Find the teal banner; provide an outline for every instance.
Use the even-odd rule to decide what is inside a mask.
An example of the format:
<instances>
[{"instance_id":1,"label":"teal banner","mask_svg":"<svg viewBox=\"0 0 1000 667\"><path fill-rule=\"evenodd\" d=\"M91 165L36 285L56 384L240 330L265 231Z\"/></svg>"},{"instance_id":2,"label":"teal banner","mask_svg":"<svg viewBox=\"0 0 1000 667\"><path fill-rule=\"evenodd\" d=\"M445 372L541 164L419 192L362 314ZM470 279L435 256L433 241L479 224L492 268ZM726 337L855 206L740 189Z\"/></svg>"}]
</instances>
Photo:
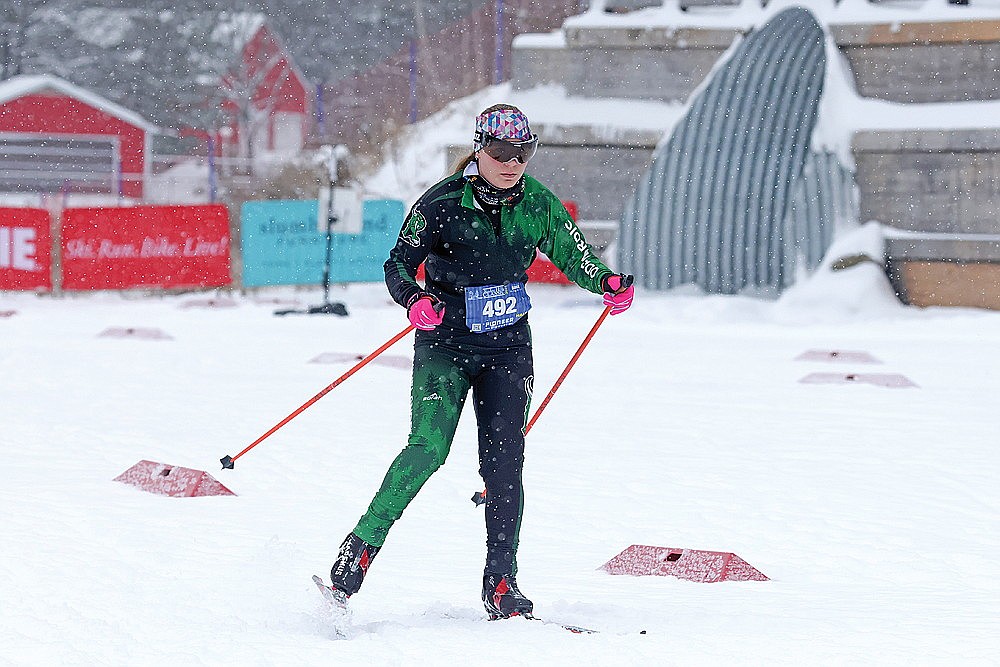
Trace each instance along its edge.
<instances>
[{"instance_id":1,"label":"teal banner","mask_svg":"<svg viewBox=\"0 0 1000 667\"><path fill-rule=\"evenodd\" d=\"M242 284L247 287L276 285L322 284L326 249L326 234L317 228L318 202L313 200L246 201L241 211ZM333 232L331 248L331 283L362 282L375 282L384 280L383 264L395 242L406 211L403 202L396 200L365 200L362 207L362 232L355 234Z\"/></svg>"}]
</instances>

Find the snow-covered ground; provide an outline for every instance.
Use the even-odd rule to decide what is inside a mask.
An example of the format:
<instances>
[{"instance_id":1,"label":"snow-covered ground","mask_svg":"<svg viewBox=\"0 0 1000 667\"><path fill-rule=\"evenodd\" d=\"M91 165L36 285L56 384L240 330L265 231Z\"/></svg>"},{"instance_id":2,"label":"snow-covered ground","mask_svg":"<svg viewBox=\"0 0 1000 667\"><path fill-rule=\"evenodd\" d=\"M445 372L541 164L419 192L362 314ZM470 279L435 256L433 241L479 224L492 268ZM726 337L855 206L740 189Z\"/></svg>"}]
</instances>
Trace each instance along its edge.
<instances>
[{"instance_id":1,"label":"snow-covered ground","mask_svg":"<svg viewBox=\"0 0 1000 667\"><path fill-rule=\"evenodd\" d=\"M865 263L800 283L777 301L640 292L630 312L608 319L529 435L520 581L541 616L600 629L600 635L577 635L523 621L487 623L478 597L484 548L483 517L468 499L478 488L474 420L467 410L447 464L433 477L389 536L353 606L352 639L338 642L309 575L327 575L338 545L357 520L407 436L409 373L391 365L370 364L237 462L235 470L220 471L219 457L235 454L351 366L308 362L321 353L368 353L407 324L381 285L355 285L335 292L352 316L272 316L277 304L248 294L230 308L190 308L205 297L126 298L108 294L59 298L0 293L0 476L0 664L29 665L617 664L995 664L1000 644L1000 497L996 418L1000 312L906 308L892 301L878 267ZM611 576L596 568L635 543L735 552L771 578L768 582L695 583L672 578ZM538 399L545 394L601 311L600 299L573 287L537 286L532 289ZM172 498L149 494L111 480L143 458L208 471L238 494L234 497ZM901 373L920 386L897 390L861 384L802 385L798 380L812 372ZM796 361L807 349L868 351L880 365ZM159 328L173 340L114 339L97 335L110 326ZM275 291L262 295L319 303L319 292ZM410 356L410 337L384 355Z\"/></svg>"}]
</instances>

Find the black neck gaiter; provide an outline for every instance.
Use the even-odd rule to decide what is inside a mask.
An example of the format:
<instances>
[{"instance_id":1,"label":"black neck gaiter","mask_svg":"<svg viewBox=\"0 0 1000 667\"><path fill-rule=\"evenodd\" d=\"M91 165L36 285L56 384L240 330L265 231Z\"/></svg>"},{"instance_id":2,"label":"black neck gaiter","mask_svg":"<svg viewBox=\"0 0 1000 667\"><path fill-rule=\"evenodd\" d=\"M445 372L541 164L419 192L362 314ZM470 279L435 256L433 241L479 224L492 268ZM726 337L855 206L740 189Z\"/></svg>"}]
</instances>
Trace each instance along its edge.
<instances>
[{"instance_id":1,"label":"black neck gaiter","mask_svg":"<svg viewBox=\"0 0 1000 667\"><path fill-rule=\"evenodd\" d=\"M515 205L523 198L525 186L523 175L517 183L509 188L505 189L496 188L480 175L476 174L467 176L469 182L475 191L477 198L481 203L492 206L503 205Z\"/></svg>"}]
</instances>

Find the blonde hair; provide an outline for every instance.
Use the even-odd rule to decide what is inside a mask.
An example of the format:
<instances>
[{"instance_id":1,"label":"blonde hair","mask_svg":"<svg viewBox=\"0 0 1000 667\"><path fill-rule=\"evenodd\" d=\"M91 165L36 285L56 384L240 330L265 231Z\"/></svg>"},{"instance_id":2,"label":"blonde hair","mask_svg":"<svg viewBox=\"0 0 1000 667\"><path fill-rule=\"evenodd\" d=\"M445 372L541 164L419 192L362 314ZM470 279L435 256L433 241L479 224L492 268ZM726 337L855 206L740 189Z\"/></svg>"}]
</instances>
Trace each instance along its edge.
<instances>
[{"instance_id":1,"label":"blonde hair","mask_svg":"<svg viewBox=\"0 0 1000 667\"><path fill-rule=\"evenodd\" d=\"M455 162L450 173L458 173L463 172L470 163L476 160L476 156L474 151L470 151L469 153Z\"/></svg>"}]
</instances>

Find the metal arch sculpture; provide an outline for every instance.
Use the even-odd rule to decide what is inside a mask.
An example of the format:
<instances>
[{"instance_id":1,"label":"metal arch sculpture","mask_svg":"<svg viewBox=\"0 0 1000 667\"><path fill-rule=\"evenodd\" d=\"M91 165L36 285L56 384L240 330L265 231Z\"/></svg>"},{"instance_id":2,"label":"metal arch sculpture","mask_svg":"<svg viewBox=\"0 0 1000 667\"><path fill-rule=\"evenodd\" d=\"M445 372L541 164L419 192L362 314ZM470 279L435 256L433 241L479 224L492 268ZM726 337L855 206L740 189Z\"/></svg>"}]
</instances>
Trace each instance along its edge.
<instances>
[{"instance_id":1,"label":"metal arch sculpture","mask_svg":"<svg viewBox=\"0 0 1000 667\"><path fill-rule=\"evenodd\" d=\"M695 99L667 143L658 148L651 165L624 212L618 251L619 266L648 288L660 290L693 283L710 293L733 294L750 287L780 289L789 282L786 245L820 230L786 228L791 204L803 171L823 85L826 62L823 30L808 10L796 6L782 11L745 39Z\"/></svg>"},{"instance_id":2,"label":"metal arch sculpture","mask_svg":"<svg viewBox=\"0 0 1000 667\"><path fill-rule=\"evenodd\" d=\"M786 261L784 275L787 285L792 282L794 262L801 261L806 269L811 271L819 266L832 242L837 225L859 220L859 198L853 173L842 164L836 154L824 151L810 151L807 155L803 170L796 186L786 220L786 229L790 235L785 241Z\"/></svg>"}]
</instances>

